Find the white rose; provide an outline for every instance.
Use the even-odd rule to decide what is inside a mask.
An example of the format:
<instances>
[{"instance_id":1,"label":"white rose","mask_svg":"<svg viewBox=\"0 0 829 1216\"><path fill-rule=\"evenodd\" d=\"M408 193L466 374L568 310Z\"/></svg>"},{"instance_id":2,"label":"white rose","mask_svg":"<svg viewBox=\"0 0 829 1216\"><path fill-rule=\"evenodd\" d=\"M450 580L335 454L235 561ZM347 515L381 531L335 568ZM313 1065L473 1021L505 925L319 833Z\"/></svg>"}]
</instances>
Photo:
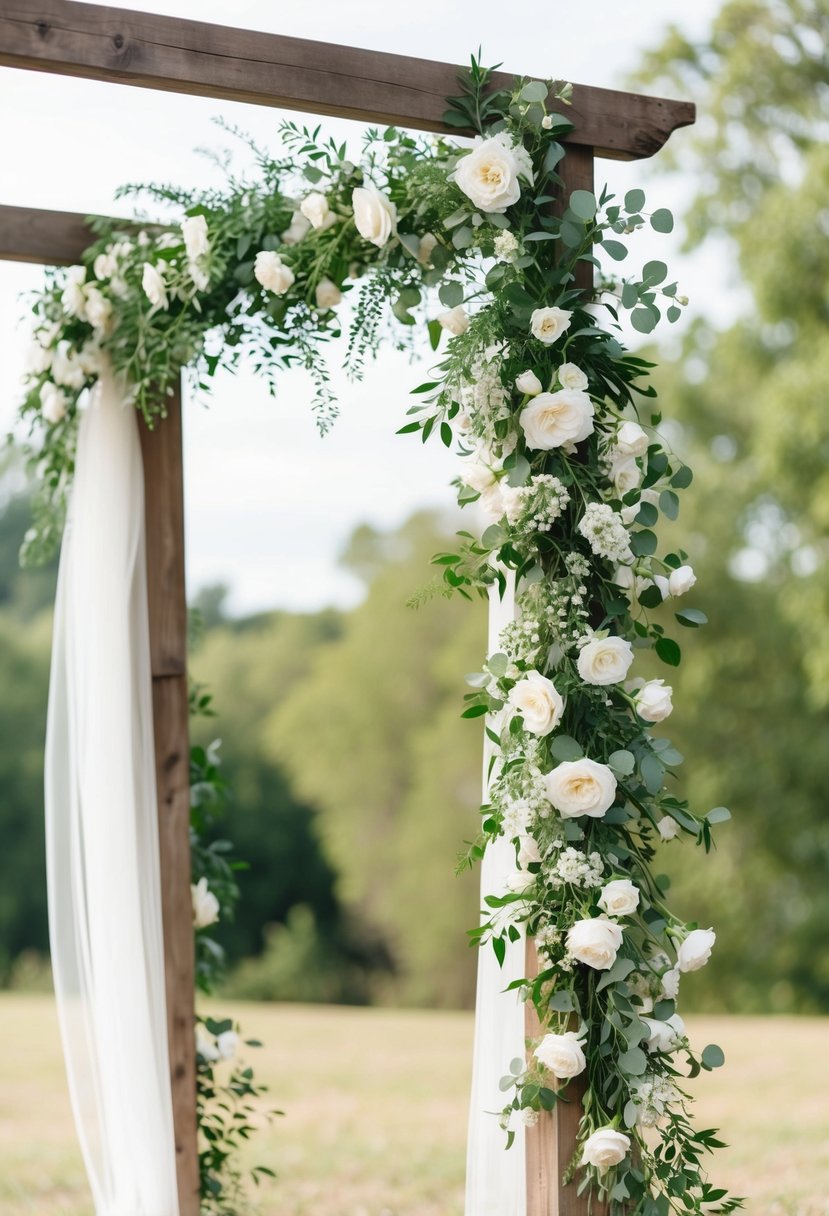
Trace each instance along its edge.
<instances>
[{"instance_id":1,"label":"white rose","mask_svg":"<svg viewBox=\"0 0 829 1216\"><path fill-rule=\"evenodd\" d=\"M168 309L168 300L165 282L162 274L158 268L149 262L145 262L143 267L142 286L144 292L155 310L159 308Z\"/></svg>"},{"instance_id":2,"label":"white rose","mask_svg":"<svg viewBox=\"0 0 829 1216\"><path fill-rule=\"evenodd\" d=\"M40 393L41 411L45 420L53 425L61 421L67 413L67 397L54 383L47 381L41 386Z\"/></svg>"},{"instance_id":3,"label":"white rose","mask_svg":"<svg viewBox=\"0 0 829 1216\"><path fill-rule=\"evenodd\" d=\"M515 386L518 391L524 395L535 396L539 394L544 390L541 382L534 372L527 370L520 374L515 381Z\"/></svg>"},{"instance_id":4,"label":"white rose","mask_svg":"<svg viewBox=\"0 0 829 1216\"><path fill-rule=\"evenodd\" d=\"M641 1018L648 1030L646 1045L648 1051L668 1053L674 1052L686 1036L686 1028L683 1020L677 1013L665 1021L645 1017Z\"/></svg>"},{"instance_id":5,"label":"white rose","mask_svg":"<svg viewBox=\"0 0 829 1216\"><path fill-rule=\"evenodd\" d=\"M89 285L86 290L86 314L88 322L100 333L105 333L109 327L112 319L113 307L112 301L102 294L100 290L93 285Z\"/></svg>"},{"instance_id":6,"label":"white rose","mask_svg":"<svg viewBox=\"0 0 829 1216\"><path fill-rule=\"evenodd\" d=\"M257 253L254 263L254 276L264 289L272 292L277 295L283 295L288 292L295 281L295 276L291 269L283 263L279 255L274 251L261 250Z\"/></svg>"},{"instance_id":7,"label":"white rose","mask_svg":"<svg viewBox=\"0 0 829 1216\"><path fill-rule=\"evenodd\" d=\"M635 696L635 706L637 714L645 721L653 723L664 721L672 712L672 687L668 685L661 679L655 679L647 682L639 689Z\"/></svg>"},{"instance_id":8,"label":"white rose","mask_svg":"<svg viewBox=\"0 0 829 1216\"><path fill-rule=\"evenodd\" d=\"M597 970L608 970L613 966L623 939L623 933L621 927L613 921L602 918L594 918L575 922L568 931L566 941L568 954L574 959Z\"/></svg>"},{"instance_id":9,"label":"white rose","mask_svg":"<svg viewBox=\"0 0 829 1216\"><path fill-rule=\"evenodd\" d=\"M490 522L497 522L503 516L504 510L502 490L500 484L496 483L481 492L477 504Z\"/></svg>"},{"instance_id":10,"label":"white rose","mask_svg":"<svg viewBox=\"0 0 829 1216\"><path fill-rule=\"evenodd\" d=\"M522 487L511 487L504 481L500 487L503 509L509 523L514 526L520 518L524 510L525 496Z\"/></svg>"},{"instance_id":11,"label":"white rose","mask_svg":"<svg viewBox=\"0 0 829 1216\"><path fill-rule=\"evenodd\" d=\"M382 192L373 186L355 188L352 195L352 202L356 227L361 236L381 249L396 232L397 213L394 203Z\"/></svg>"},{"instance_id":12,"label":"white rose","mask_svg":"<svg viewBox=\"0 0 829 1216\"><path fill-rule=\"evenodd\" d=\"M511 893L522 894L535 884L536 878L536 874L522 870L517 870L507 875L505 882L505 891Z\"/></svg>"},{"instance_id":13,"label":"white rose","mask_svg":"<svg viewBox=\"0 0 829 1216\"><path fill-rule=\"evenodd\" d=\"M186 217L182 224L182 234L188 259L194 261L209 252L210 247L208 237L208 229L206 219L204 215Z\"/></svg>"},{"instance_id":14,"label":"white rose","mask_svg":"<svg viewBox=\"0 0 829 1216\"><path fill-rule=\"evenodd\" d=\"M87 378L98 377L103 371L103 355L100 347L96 341L92 340L85 344L77 354L77 361Z\"/></svg>"},{"instance_id":15,"label":"white rose","mask_svg":"<svg viewBox=\"0 0 829 1216\"><path fill-rule=\"evenodd\" d=\"M620 456L638 457L644 455L647 451L649 441L647 434L638 423L629 420L622 423L616 435L615 450Z\"/></svg>"},{"instance_id":16,"label":"white rose","mask_svg":"<svg viewBox=\"0 0 829 1216\"><path fill-rule=\"evenodd\" d=\"M68 269L65 286L61 296L61 302L68 313L81 319L85 319L86 311L86 299L83 285L86 279L86 268L82 266L73 266Z\"/></svg>"},{"instance_id":17,"label":"white rose","mask_svg":"<svg viewBox=\"0 0 829 1216\"><path fill-rule=\"evenodd\" d=\"M315 296L317 308L321 310L326 310L335 307L342 299L342 294L340 290L334 282L327 278L323 278L318 284L315 290Z\"/></svg>"},{"instance_id":18,"label":"white rose","mask_svg":"<svg viewBox=\"0 0 829 1216\"><path fill-rule=\"evenodd\" d=\"M671 968L664 973L661 978L661 994L664 999L675 1000L678 996L680 984L680 971L676 968Z\"/></svg>"},{"instance_id":19,"label":"white rose","mask_svg":"<svg viewBox=\"0 0 829 1216\"><path fill-rule=\"evenodd\" d=\"M676 569L671 571L668 580L670 596L681 596L690 590L695 584L697 580L693 568L689 565L683 565Z\"/></svg>"},{"instance_id":20,"label":"white rose","mask_svg":"<svg viewBox=\"0 0 829 1216\"><path fill-rule=\"evenodd\" d=\"M680 831L679 827L675 820L670 816L666 815L659 819L656 826L660 836L663 841L668 841L677 837Z\"/></svg>"},{"instance_id":21,"label":"white rose","mask_svg":"<svg viewBox=\"0 0 829 1216\"><path fill-rule=\"evenodd\" d=\"M522 144L515 145L506 133L500 133L493 137L481 140L472 150L460 160L454 174L454 182L470 199L477 209L486 213L501 213L519 200L521 193L519 178L524 177L531 185L533 180L531 159Z\"/></svg>"},{"instance_id":22,"label":"white rose","mask_svg":"<svg viewBox=\"0 0 829 1216\"><path fill-rule=\"evenodd\" d=\"M312 192L303 199L300 205L300 212L309 222L315 230L324 230L336 222L336 216L331 209L326 196L318 192Z\"/></svg>"},{"instance_id":23,"label":"white rose","mask_svg":"<svg viewBox=\"0 0 829 1216\"><path fill-rule=\"evenodd\" d=\"M559 1080L565 1080L577 1076L585 1070L586 1064L582 1040L576 1032L570 1031L560 1034L546 1034L534 1051L535 1058Z\"/></svg>"},{"instance_id":24,"label":"white rose","mask_svg":"<svg viewBox=\"0 0 829 1216\"><path fill-rule=\"evenodd\" d=\"M663 601L670 596L669 580L665 577L660 575L654 575L652 581L658 588L662 597Z\"/></svg>"},{"instance_id":25,"label":"white rose","mask_svg":"<svg viewBox=\"0 0 829 1216\"><path fill-rule=\"evenodd\" d=\"M425 267L429 267L432 254L438 243L437 238L430 232L425 234L420 238L417 256L417 260L419 264Z\"/></svg>"},{"instance_id":26,"label":"white rose","mask_svg":"<svg viewBox=\"0 0 829 1216\"><path fill-rule=\"evenodd\" d=\"M482 493L498 482L498 478L494 458L484 447L462 460L462 466L460 476L463 483L478 493Z\"/></svg>"},{"instance_id":27,"label":"white rose","mask_svg":"<svg viewBox=\"0 0 829 1216\"><path fill-rule=\"evenodd\" d=\"M191 894L194 928L199 929L208 927L219 919L220 907L217 897L209 890L207 878L202 876L196 884L191 884Z\"/></svg>"},{"instance_id":28,"label":"white rose","mask_svg":"<svg viewBox=\"0 0 829 1216\"><path fill-rule=\"evenodd\" d=\"M602 818L613 803L616 793L616 777L607 765L585 758L574 761L565 761L545 777L545 782L547 797L563 818L576 818L583 815L594 818Z\"/></svg>"},{"instance_id":29,"label":"white rose","mask_svg":"<svg viewBox=\"0 0 829 1216\"><path fill-rule=\"evenodd\" d=\"M93 263L93 269L96 279L101 280L107 280L114 276L117 270L118 265L118 261L116 253L117 246L109 246L104 252L96 256Z\"/></svg>"},{"instance_id":30,"label":"white rose","mask_svg":"<svg viewBox=\"0 0 829 1216\"><path fill-rule=\"evenodd\" d=\"M78 356L71 352L69 342L63 339L58 345L53 355L52 364L52 377L58 385L78 390L83 387L86 377L84 369Z\"/></svg>"},{"instance_id":31,"label":"white rose","mask_svg":"<svg viewBox=\"0 0 829 1216\"><path fill-rule=\"evenodd\" d=\"M196 288L201 291L205 291L208 289L210 280L209 275L195 260L188 263L188 271L193 282Z\"/></svg>"},{"instance_id":32,"label":"white rose","mask_svg":"<svg viewBox=\"0 0 829 1216\"><path fill-rule=\"evenodd\" d=\"M611 463L610 476L617 494L619 498L639 486L643 475L634 457L628 456L616 457ZM637 515L639 507L637 503Z\"/></svg>"},{"instance_id":33,"label":"white rose","mask_svg":"<svg viewBox=\"0 0 829 1216\"><path fill-rule=\"evenodd\" d=\"M196 1029L196 1050L198 1055L205 1061L209 1063L214 1063L220 1058L218 1049L214 1040L207 1037L199 1025Z\"/></svg>"},{"instance_id":34,"label":"white rose","mask_svg":"<svg viewBox=\"0 0 829 1216\"><path fill-rule=\"evenodd\" d=\"M607 883L602 889L597 903L609 916L618 917L631 915L639 906L640 894L639 889L628 879L618 879Z\"/></svg>"},{"instance_id":35,"label":"white rose","mask_svg":"<svg viewBox=\"0 0 829 1216\"><path fill-rule=\"evenodd\" d=\"M309 220L299 211L294 213L290 224L288 228L280 234L280 238L283 244L289 246L297 244L304 239L311 227Z\"/></svg>"},{"instance_id":36,"label":"white rose","mask_svg":"<svg viewBox=\"0 0 829 1216\"><path fill-rule=\"evenodd\" d=\"M228 1030L219 1034L216 1039L216 1045L219 1057L223 1060L230 1060L235 1054L237 1049L239 1038L238 1034L232 1030Z\"/></svg>"},{"instance_id":37,"label":"white rose","mask_svg":"<svg viewBox=\"0 0 829 1216\"><path fill-rule=\"evenodd\" d=\"M634 659L633 649L629 641L615 636L601 638L595 637L582 648L578 656L577 665L579 675L585 683L602 686L619 683L624 680Z\"/></svg>"},{"instance_id":38,"label":"white rose","mask_svg":"<svg viewBox=\"0 0 829 1216\"><path fill-rule=\"evenodd\" d=\"M602 1172L611 1167L621 1163L629 1151L631 1142L629 1137L611 1127L605 1127L594 1132L585 1142L583 1150L582 1164L595 1166Z\"/></svg>"},{"instance_id":39,"label":"white rose","mask_svg":"<svg viewBox=\"0 0 829 1216\"><path fill-rule=\"evenodd\" d=\"M37 338L34 336L27 348L24 365L24 372L26 376L37 377L49 369L52 361L52 352L43 345Z\"/></svg>"},{"instance_id":40,"label":"white rose","mask_svg":"<svg viewBox=\"0 0 829 1216\"><path fill-rule=\"evenodd\" d=\"M564 710L564 701L551 680L547 678L537 671L532 671L515 684L508 694L508 703L522 715L525 729L531 733L540 736L548 735L558 724Z\"/></svg>"},{"instance_id":41,"label":"white rose","mask_svg":"<svg viewBox=\"0 0 829 1216\"><path fill-rule=\"evenodd\" d=\"M570 327L572 312L556 307L547 307L534 310L531 316L531 331L534 337L548 345L553 343Z\"/></svg>"},{"instance_id":42,"label":"white rose","mask_svg":"<svg viewBox=\"0 0 829 1216\"><path fill-rule=\"evenodd\" d=\"M519 419L529 447L538 450L550 450L559 446L581 442L592 432L594 408L590 398L580 390L560 389L553 393L543 392L534 397L522 410Z\"/></svg>"},{"instance_id":43,"label":"white rose","mask_svg":"<svg viewBox=\"0 0 829 1216\"><path fill-rule=\"evenodd\" d=\"M558 378L560 387L579 390L586 390L588 387L588 378L583 371L574 364L569 362L561 365L558 370Z\"/></svg>"},{"instance_id":44,"label":"white rose","mask_svg":"<svg viewBox=\"0 0 829 1216\"><path fill-rule=\"evenodd\" d=\"M466 332L470 323L468 315L462 305L459 305L439 315L437 319L441 327L445 329L454 336L459 336Z\"/></svg>"},{"instance_id":45,"label":"white rose","mask_svg":"<svg viewBox=\"0 0 829 1216\"><path fill-rule=\"evenodd\" d=\"M518 861L519 866L523 869L527 868L529 864L540 863L541 857L538 843L530 834L524 834L519 836Z\"/></svg>"},{"instance_id":46,"label":"white rose","mask_svg":"<svg viewBox=\"0 0 829 1216\"><path fill-rule=\"evenodd\" d=\"M685 973L699 970L709 961L716 938L716 933L711 929L698 929L691 931L678 948L677 957L677 964L679 971Z\"/></svg>"}]
</instances>

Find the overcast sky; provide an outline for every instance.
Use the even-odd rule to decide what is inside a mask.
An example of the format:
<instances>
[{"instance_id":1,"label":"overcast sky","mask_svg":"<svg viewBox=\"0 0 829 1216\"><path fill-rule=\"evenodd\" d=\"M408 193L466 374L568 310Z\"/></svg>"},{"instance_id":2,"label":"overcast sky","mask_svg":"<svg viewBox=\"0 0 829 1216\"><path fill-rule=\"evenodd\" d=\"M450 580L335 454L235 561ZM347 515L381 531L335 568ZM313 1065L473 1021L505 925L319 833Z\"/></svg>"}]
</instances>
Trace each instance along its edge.
<instances>
[{"instance_id":1,"label":"overcast sky","mask_svg":"<svg viewBox=\"0 0 829 1216\"><path fill-rule=\"evenodd\" d=\"M337 565L337 556L354 525L364 521L392 527L419 506L451 506L453 459L441 447L394 435L407 408L406 390L423 378L423 369L393 352L385 352L360 385L336 379L343 414L330 436L319 439L308 406L309 386L300 374L290 376L276 401L250 374L221 380L208 403L189 401L185 407L188 577L190 591L216 580L232 584L232 609L241 612L267 607L314 608L325 603L352 604L360 589ZM716 0L658 5L651 0L593 0L592 4L527 0L421 0L407 5L381 0L314 0L290 5L267 0L136 2L135 8L460 63L481 43L485 62L502 61L506 70L617 88L670 18L701 34L718 8ZM193 149L227 142L210 120L217 115L246 128L263 144L276 147L277 110L0 68L0 203L112 214L114 189L123 181L173 181L187 185L214 180L215 172ZM38 286L40 269L0 262L0 429L13 424L24 341L20 293ZM705 283L707 298L721 296L724 320L736 299L716 258L681 257L678 233L670 238L642 238L635 252L644 261L655 255L669 261L694 306L695 287ZM644 182L653 205L677 206L690 191L679 181L660 180L657 161L647 164L599 163L596 180L620 191ZM324 119L331 132L355 139L359 124Z\"/></svg>"}]
</instances>

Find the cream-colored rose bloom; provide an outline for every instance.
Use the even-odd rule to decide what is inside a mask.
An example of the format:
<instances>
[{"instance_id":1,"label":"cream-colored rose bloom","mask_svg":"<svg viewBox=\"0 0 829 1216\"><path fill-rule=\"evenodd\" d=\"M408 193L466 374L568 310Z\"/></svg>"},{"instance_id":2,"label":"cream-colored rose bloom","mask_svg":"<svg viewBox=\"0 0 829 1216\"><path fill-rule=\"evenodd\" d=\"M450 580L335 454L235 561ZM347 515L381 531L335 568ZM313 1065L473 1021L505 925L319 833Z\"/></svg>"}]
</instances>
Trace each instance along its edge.
<instances>
[{"instance_id":1,"label":"cream-colored rose bloom","mask_svg":"<svg viewBox=\"0 0 829 1216\"><path fill-rule=\"evenodd\" d=\"M639 486L643 476L642 471L632 456L623 456L614 458L611 465L610 474L617 496L621 497Z\"/></svg>"},{"instance_id":2,"label":"cream-colored rose bloom","mask_svg":"<svg viewBox=\"0 0 829 1216\"><path fill-rule=\"evenodd\" d=\"M47 380L40 389L41 412L44 419L52 425L58 424L66 415L68 406L66 394L53 383Z\"/></svg>"},{"instance_id":3,"label":"cream-colored rose bloom","mask_svg":"<svg viewBox=\"0 0 829 1216\"><path fill-rule=\"evenodd\" d=\"M529 864L540 863L541 859L540 851L538 843L535 838L528 834L524 834L519 837L518 864L522 869L526 869Z\"/></svg>"},{"instance_id":4,"label":"cream-colored rose bloom","mask_svg":"<svg viewBox=\"0 0 829 1216\"><path fill-rule=\"evenodd\" d=\"M585 391L588 387L588 378L584 372L575 364L567 362L561 365L558 370L558 380L561 387L565 388Z\"/></svg>"},{"instance_id":5,"label":"cream-colored rose bloom","mask_svg":"<svg viewBox=\"0 0 829 1216\"><path fill-rule=\"evenodd\" d=\"M649 440L647 434L639 424L627 419L620 427L616 435L615 450L620 456L638 457L643 455L647 452Z\"/></svg>"},{"instance_id":6,"label":"cream-colored rose bloom","mask_svg":"<svg viewBox=\"0 0 829 1216\"><path fill-rule=\"evenodd\" d=\"M488 522L496 522L502 518L504 512L502 491L500 483L495 483L481 492L476 504L484 514Z\"/></svg>"},{"instance_id":7,"label":"cream-colored rose bloom","mask_svg":"<svg viewBox=\"0 0 829 1216\"><path fill-rule=\"evenodd\" d=\"M572 312L556 307L545 307L533 311L531 315L531 332L533 336L545 344L549 345L555 342L569 327L571 322Z\"/></svg>"},{"instance_id":8,"label":"cream-colored rose bloom","mask_svg":"<svg viewBox=\"0 0 829 1216\"><path fill-rule=\"evenodd\" d=\"M524 510L525 496L523 487L512 487L505 480L500 486L503 508L508 522L512 525L516 524Z\"/></svg>"},{"instance_id":9,"label":"cream-colored rose bloom","mask_svg":"<svg viewBox=\"0 0 829 1216\"><path fill-rule=\"evenodd\" d=\"M661 994L664 999L675 1000L678 996L680 984L680 973L678 968L670 968L661 976Z\"/></svg>"},{"instance_id":10,"label":"cream-colored rose bloom","mask_svg":"<svg viewBox=\"0 0 829 1216\"><path fill-rule=\"evenodd\" d=\"M418 263L425 267L430 267L432 254L438 243L437 239L433 233L429 232L420 237L417 258Z\"/></svg>"},{"instance_id":11,"label":"cream-colored rose bloom","mask_svg":"<svg viewBox=\"0 0 829 1216\"><path fill-rule=\"evenodd\" d=\"M606 765L587 758L563 762L545 777L545 782L547 797L563 818L576 818L584 815L593 818L601 818L614 803L617 785L616 779L611 769Z\"/></svg>"},{"instance_id":12,"label":"cream-colored rose bloom","mask_svg":"<svg viewBox=\"0 0 829 1216\"><path fill-rule=\"evenodd\" d=\"M495 459L485 447L481 447L470 455L462 459L460 476L463 483L480 494L498 482L498 472Z\"/></svg>"},{"instance_id":13,"label":"cream-colored rose bloom","mask_svg":"<svg viewBox=\"0 0 829 1216\"><path fill-rule=\"evenodd\" d=\"M666 842L675 838L680 834L680 829L676 821L670 816L667 815L660 818L657 823L657 829L662 840Z\"/></svg>"},{"instance_id":14,"label":"cream-colored rose bloom","mask_svg":"<svg viewBox=\"0 0 829 1216\"><path fill-rule=\"evenodd\" d=\"M540 1064L560 1080L567 1080L580 1074L586 1069L586 1060L583 1049L583 1037L576 1032L570 1031L561 1034L547 1033L532 1053Z\"/></svg>"},{"instance_id":15,"label":"cream-colored rose bloom","mask_svg":"<svg viewBox=\"0 0 829 1216\"><path fill-rule=\"evenodd\" d=\"M283 263L278 253L274 251L262 250L257 253L254 262L254 276L264 289L272 292L277 295L283 295L289 291L295 280L294 272Z\"/></svg>"},{"instance_id":16,"label":"cream-colored rose bloom","mask_svg":"<svg viewBox=\"0 0 829 1216\"><path fill-rule=\"evenodd\" d=\"M209 252L208 228L205 216L201 215L186 217L182 224L182 234L188 259L194 261Z\"/></svg>"},{"instance_id":17,"label":"cream-colored rose bloom","mask_svg":"<svg viewBox=\"0 0 829 1216\"><path fill-rule=\"evenodd\" d=\"M716 938L716 933L711 928L692 930L679 946L677 953L677 964L679 971L685 973L699 970L709 961Z\"/></svg>"},{"instance_id":18,"label":"cream-colored rose bloom","mask_svg":"<svg viewBox=\"0 0 829 1216\"><path fill-rule=\"evenodd\" d=\"M536 450L548 450L570 444L575 444L587 438L593 430L594 407L588 395L578 390L560 389L554 392L544 392L537 395L524 407L518 418L529 447Z\"/></svg>"},{"instance_id":19,"label":"cream-colored rose bloom","mask_svg":"<svg viewBox=\"0 0 829 1216\"><path fill-rule=\"evenodd\" d=\"M82 266L73 266L68 269L64 289L61 296L62 305L69 314L85 320L86 312L86 297L84 289L84 285L86 278L86 268Z\"/></svg>"},{"instance_id":20,"label":"cream-colored rose bloom","mask_svg":"<svg viewBox=\"0 0 829 1216\"><path fill-rule=\"evenodd\" d=\"M58 385L76 390L83 388L86 377L83 365L78 355L71 350L68 340L61 340L53 353L51 374L54 380Z\"/></svg>"},{"instance_id":21,"label":"cream-colored rose bloom","mask_svg":"<svg viewBox=\"0 0 829 1216\"><path fill-rule=\"evenodd\" d=\"M165 281L162 273L153 263L145 262L143 266L142 287L144 292L154 309L167 309L169 304L167 294Z\"/></svg>"},{"instance_id":22,"label":"cream-colored rose bloom","mask_svg":"<svg viewBox=\"0 0 829 1216\"><path fill-rule=\"evenodd\" d=\"M291 222L288 228L279 235L283 245L290 246L297 244L305 238L311 227L310 221L299 211L293 213Z\"/></svg>"},{"instance_id":23,"label":"cream-colored rose bloom","mask_svg":"<svg viewBox=\"0 0 829 1216\"><path fill-rule=\"evenodd\" d=\"M531 370L527 370L520 374L515 381L515 387L521 394L532 396L536 396L543 391L543 385L535 373Z\"/></svg>"},{"instance_id":24,"label":"cream-colored rose bloom","mask_svg":"<svg viewBox=\"0 0 829 1216\"><path fill-rule=\"evenodd\" d=\"M362 237L379 248L383 247L396 232L397 215L394 203L382 192L373 186L355 188L352 194L352 203L356 227Z\"/></svg>"},{"instance_id":25,"label":"cream-colored rose bloom","mask_svg":"<svg viewBox=\"0 0 829 1216\"><path fill-rule=\"evenodd\" d=\"M195 884L191 884L191 897L193 913L193 922L196 929L205 928L219 920L220 906L217 897L209 890L207 877L203 877Z\"/></svg>"},{"instance_id":26,"label":"cream-colored rose bloom","mask_svg":"<svg viewBox=\"0 0 829 1216\"><path fill-rule=\"evenodd\" d=\"M616 879L606 884L602 889L597 903L609 916L616 917L629 916L638 909L640 898L640 892L634 883L627 879Z\"/></svg>"},{"instance_id":27,"label":"cream-colored rose bloom","mask_svg":"<svg viewBox=\"0 0 829 1216\"><path fill-rule=\"evenodd\" d=\"M674 1014L668 1019L663 1021L646 1017L641 1018L649 1031L646 1046L648 1051L653 1052L671 1053L678 1049L686 1035L686 1029L684 1021L678 1014Z\"/></svg>"},{"instance_id":28,"label":"cream-colored rose bloom","mask_svg":"<svg viewBox=\"0 0 829 1216\"><path fill-rule=\"evenodd\" d=\"M568 931L566 941L568 954L574 959L596 970L609 970L613 965L623 941L623 933L621 928L616 922L602 918L592 918L575 922Z\"/></svg>"},{"instance_id":29,"label":"cream-colored rose bloom","mask_svg":"<svg viewBox=\"0 0 829 1216\"><path fill-rule=\"evenodd\" d=\"M691 589L695 584L697 580L693 568L689 565L683 565L676 569L671 571L668 580L670 596L681 596Z\"/></svg>"},{"instance_id":30,"label":"cream-colored rose bloom","mask_svg":"<svg viewBox=\"0 0 829 1216\"><path fill-rule=\"evenodd\" d=\"M645 682L638 690L635 696L635 706L637 714L645 721L653 723L664 721L672 712L672 687L668 685L661 678Z\"/></svg>"},{"instance_id":31,"label":"cream-colored rose bloom","mask_svg":"<svg viewBox=\"0 0 829 1216\"><path fill-rule=\"evenodd\" d=\"M536 671L531 671L514 685L508 695L508 702L523 718L525 730L538 736L545 736L556 728L564 711L564 701L551 680Z\"/></svg>"},{"instance_id":32,"label":"cream-colored rose bloom","mask_svg":"<svg viewBox=\"0 0 829 1216\"><path fill-rule=\"evenodd\" d=\"M531 872L523 870L516 870L508 875L504 881L505 889L506 893L521 894L533 887L536 881L536 875Z\"/></svg>"},{"instance_id":33,"label":"cream-colored rose bloom","mask_svg":"<svg viewBox=\"0 0 829 1216\"><path fill-rule=\"evenodd\" d=\"M466 332L469 326L470 320L468 315L462 305L459 305L439 315L437 319L442 328L448 331L452 336L459 336Z\"/></svg>"},{"instance_id":34,"label":"cream-colored rose bloom","mask_svg":"<svg viewBox=\"0 0 829 1216\"><path fill-rule=\"evenodd\" d=\"M331 280L327 278L323 278L318 284L315 290L315 296L317 308L321 310L327 310L336 306L342 299L342 293L336 284Z\"/></svg>"},{"instance_id":35,"label":"cream-colored rose bloom","mask_svg":"<svg viewBox=\"0 0 829 1216\"><path fill-rule=\"evenodd\" d=\"M670 597L670 593L669 580L663 576L659 575L654 575L653 580L654 585L656 585L660 591L663 601Z\"/></svg>"},{"instance_id":36,"label":"cream-colored rose bloom","mask_svg":"<svg viewBox=\"0 0 829 1216\"><path fill-rule=\"evenodd\" d=\"M486 213L503 213L507 207L517 203L521 194L520 178L524 177L530 185L533 179L531 159L522 145L513 143L508 134L502 132L493 137L483 139L466 155L460 160L454 174L454 180L457 185L479 211Z\"/></svg>"},{"instance_id":37,"label":"cream-colored rose bloom","mask_svg":"<svg viewBox=\"0 0 829 1216\"><path fill-rule=\"evenodd\" d=\"M585 1141L582 1158L582 1165L591 1165L597 1168L602 1172L622 1162L630 1149L631 1142L628 1136L611 1127L605 1127L596 1131Z\"/></svg>"},{"instance_id":38,"label":"cream-colored rose bloom","mask_svg":"<svg viewBox=\"0 0 829 1216\"><path fill-rule=\"evenodd\" d=\"M34 335L27 348L24 361L24 374L29 377L37 377L49 369L52 361L52 352L43 345Z\"/></svg>"},{"instance_id":39,"label":"cream-colored rose bloom","mask_svg":"<svg viewBox=\"0 0 829 1216\"><path fill-rule=\"evenodd\" d=\"M309 222L314 229L323 230L336 221L336 216L332 213L327 197L319 192L312 192L303 199L300 205L300 212Z\"/></svg>"},{"instance_id":40,"label":"cream-colored rose bloom","mask_svg":"<svg viewBox=\"0 0 829 1216\"><path fill-rule=\"evenodd\" d=\"M577 660L577 668L580 676L586 683L594 685L609 685L619 683L626 677L634 658L633 650L629 641L615 636L594 637L582 647Z\"/></svg>"},{"instance_id":41,"label":"cream-colored rose bloom","mask_svg":"<svg viewBox=\"0 0 829 1216\"><path fill-rule=\"evenodd\" d=\"M95 285L91 284L86 289L86 318L96 331L100 334L104 334L109 330L113 315L113 304Z\"/></svg>"}]
</instances>

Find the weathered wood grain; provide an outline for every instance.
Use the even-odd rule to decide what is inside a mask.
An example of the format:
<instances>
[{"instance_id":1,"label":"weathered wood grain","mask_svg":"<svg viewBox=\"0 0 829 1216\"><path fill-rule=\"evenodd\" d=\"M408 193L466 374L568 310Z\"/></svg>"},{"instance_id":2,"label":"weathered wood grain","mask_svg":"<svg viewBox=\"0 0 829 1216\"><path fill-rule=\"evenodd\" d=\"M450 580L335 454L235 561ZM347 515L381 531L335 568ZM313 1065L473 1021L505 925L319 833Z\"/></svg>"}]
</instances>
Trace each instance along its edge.
<instances>
[{"instance_id":1,"label":"weathered wood grain","mask_svg":"<svg viewBox=\"0 0 829 1216\"><path fill-rule=\"evenodd\" d=\"M199 95L432 131L446 130L442 120L446 96L456 93L458 66L434 61L151 14L65 0L0 0L0 64L187 94ZM569 141L594 148L598 155L622 160L652 156L677 128L694 122L694 106L688 103L575 84L569 115L577 126ZM513 78L498 72L497 81L508 84ZM551 72L555 65L555 53L550 52Z\"/></svg>"},{"instance_id":2,"label":"weathered wood grain","mask_svg":"<svg viewBox=\"0 0 829 1216\"><path fill-rule=\"evenodd\" d=\"M88 225L86 217L75 213L14 206L0 206L0 260L6 260L53 265L70 265L78 262L83 252L94 240L94 234Z\"/></svg>"}]
</instances>

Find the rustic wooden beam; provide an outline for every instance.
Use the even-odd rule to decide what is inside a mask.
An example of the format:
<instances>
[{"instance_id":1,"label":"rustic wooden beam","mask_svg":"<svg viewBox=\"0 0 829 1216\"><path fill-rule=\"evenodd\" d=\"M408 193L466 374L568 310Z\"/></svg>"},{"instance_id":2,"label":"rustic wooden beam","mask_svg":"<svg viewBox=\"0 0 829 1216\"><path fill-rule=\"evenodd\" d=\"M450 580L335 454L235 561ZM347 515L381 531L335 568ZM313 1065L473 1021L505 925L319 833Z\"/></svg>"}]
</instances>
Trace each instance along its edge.
<instances>
[{"instance_id":1,"label":"rustic wooden beam","mask_svg":"<svg viewBox=\"0 0 829 1216\"><path fill-rule=\"evenodd\" d=\"M62 0L0 0L0 65L295 110L439 132L447 130L442 121L446 97L457 92L458 66L428 60L216 25L204 22ZM576 126L568 142L594 147L596 155L625 160L652 156L676 129L694 122L693 104L575 84L572 107L566 112ZM498 72L495 82L508 86L514 78Z\"/></svg>"},{"instance_id":2,"label":"rustic wooden beam","mask_svg":"<svg viewBox=\"0 0 829 1216\"><path fill-rule=\"evenodd\" d=\"M0 206L0 259L48 265L71 265L79 262L84 251L95 238L85 216L75 213L14 206Z\"/></svg>"},{"instance_id":3,"label":"rustic wooden beam","mask_svg":"<svg viewBox=\"0 0 829 1216\"><path fill-rule=\"evenodd\" d=\"M186 672L187 620L184 569L184 530L181 400L180 391L168 401L168 417L151 431L141 422L141 441L144 466L149 621L153 698L168 1034L180 1216L199 1216L199 1178L196 1116L194 970L193 916L191 900L188 693Z\"/></svg>"}]
</instances>

